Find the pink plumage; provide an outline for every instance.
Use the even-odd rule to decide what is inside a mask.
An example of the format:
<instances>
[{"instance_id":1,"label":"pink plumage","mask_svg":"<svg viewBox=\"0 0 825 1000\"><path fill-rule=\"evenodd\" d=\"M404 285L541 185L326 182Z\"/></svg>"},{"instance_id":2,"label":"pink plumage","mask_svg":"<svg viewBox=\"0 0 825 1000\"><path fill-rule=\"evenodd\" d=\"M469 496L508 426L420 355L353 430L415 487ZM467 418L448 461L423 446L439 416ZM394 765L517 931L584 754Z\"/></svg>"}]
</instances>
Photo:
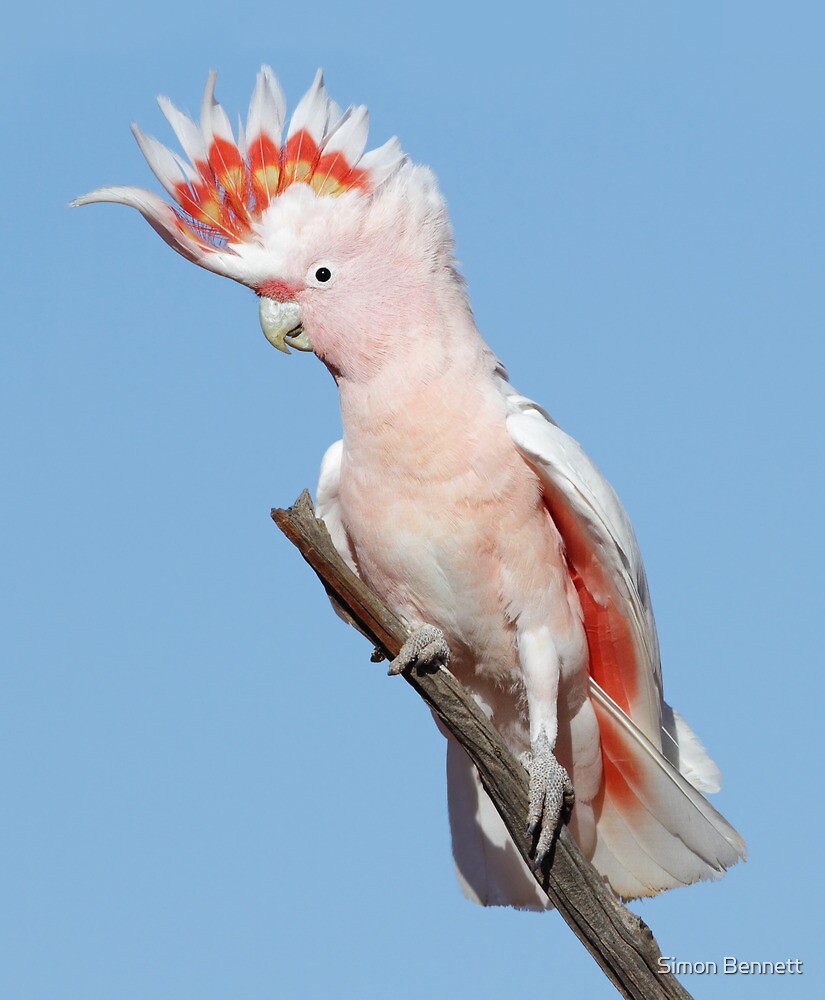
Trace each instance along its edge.
<instances>
[{"instance_id":1,"label":"pink plumage","mask_svg":"<svg viewBox=\"0 0 825 1000\"><path fill-rule=\"evenodd\" d=\"M476 329L456 266L447 211L431 171L408 161L395 140L366 154L367 109L341 110L327 97L320 72L297 107L284 138L285 102L271 70L264 67L258 77L246 124L235 139L228 118L214 98L214 73L209 76L198 126L164 99L160 103L189 161L134 129L141 149L174 205L138 188L104 188L77 200L131 204L183 257L255 289L265 334L276 347L311 351L329 368L338 386L344 435L323 459L317 506L344 558L411 628L436 625L449 643L451 668L475 696L513 751L523 755L548 820L568 774L577 793L570 826L583 849L622 897L642 896L719 874L745 854L742 839L700 793L718 788L719 772L685 722L663 700L657 637L643 566L629 520L614 492L577 444L536 404L517 393ZM449 805L457 872L465 895L479 903L541 908L549 905L516 852L463 750L448 736Z\"/></svg>"}]
</instances>

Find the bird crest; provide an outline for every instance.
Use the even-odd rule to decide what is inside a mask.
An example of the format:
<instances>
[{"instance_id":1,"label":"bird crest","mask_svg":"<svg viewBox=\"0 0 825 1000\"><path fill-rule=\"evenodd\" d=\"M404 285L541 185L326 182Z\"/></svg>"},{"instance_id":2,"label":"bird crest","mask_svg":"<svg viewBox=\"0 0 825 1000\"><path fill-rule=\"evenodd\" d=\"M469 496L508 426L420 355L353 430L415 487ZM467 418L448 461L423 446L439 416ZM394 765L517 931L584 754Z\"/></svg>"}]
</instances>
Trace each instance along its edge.
<instances>
[{"instance_id":1,"label":"bird crest","mask_svg":"<svg viewBox=\"0 0 825 1000\"><path fill-rule=\"evenodd\" d=\"M326 94L321 70L295 108L283 141L286 110L284 95L271 69L264 65L257 76L245 127L239 118L237 138L226 113L214 96L216 72L209 73L204 91L198 125L163 96L157 100L186 157L180 156L133 124L131 129L149 165L174 204L168 204L152 192L132 187L104 187L76 199L75 206L106 200L136 207L167 242L183 256L208 269L236 278L231 260L232 246L255 240L254 228L271 204L292 185L305 184L319 196L335 197L353 190L370 195L407 160L396 138L365 154L369 117L365 106L352 106L343 112Z\"/></svg>"}]
</instances>

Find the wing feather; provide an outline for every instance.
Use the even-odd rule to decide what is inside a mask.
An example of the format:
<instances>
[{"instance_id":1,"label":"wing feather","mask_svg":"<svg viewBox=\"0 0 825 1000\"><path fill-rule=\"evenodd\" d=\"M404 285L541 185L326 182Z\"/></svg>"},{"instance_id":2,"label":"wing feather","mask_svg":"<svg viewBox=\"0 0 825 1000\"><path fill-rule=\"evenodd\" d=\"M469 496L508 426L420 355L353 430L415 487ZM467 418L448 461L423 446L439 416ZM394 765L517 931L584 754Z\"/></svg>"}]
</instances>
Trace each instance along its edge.
<instances>
[{"instance_id":1,"label":"wing feather","mask_svg":"<svg viewBox=\"0 0 825 1000\"><path fill-rule=\"evenodd\" d=\"M630 521L616 494L576 441L563 432L541 408L516 392L498 371L508 411L507 428L517 449L537 474L543 486L545 503L563 539L572 580L580 598L590 658L589 695L598 720L603 766L602 787L590 805L597 825L591 860L623 897L648 896L667 888L717 876L746 854L742 838L700 793L719 788L719 770L684 721L663 701L660 660L655 624L642 560Z\"/></svg>"},{"instance_id":2,"label":"wing feather","mask_svg":"<svg viewBox=\"0 0 825 1000\"><path fill-rule=\"evenodd\" d=\"M638 546L630 521L616 494L580 446L531 401L512 392L508 397L507 428L519 452L538 474L544 488L547 505L564 541L587 619L592 619L599 634L587 637L599 644L595 674L614 700L623 707L646 736L661 749L662 689L658 642L646 578Z\"/></svg>"}]
</instances>

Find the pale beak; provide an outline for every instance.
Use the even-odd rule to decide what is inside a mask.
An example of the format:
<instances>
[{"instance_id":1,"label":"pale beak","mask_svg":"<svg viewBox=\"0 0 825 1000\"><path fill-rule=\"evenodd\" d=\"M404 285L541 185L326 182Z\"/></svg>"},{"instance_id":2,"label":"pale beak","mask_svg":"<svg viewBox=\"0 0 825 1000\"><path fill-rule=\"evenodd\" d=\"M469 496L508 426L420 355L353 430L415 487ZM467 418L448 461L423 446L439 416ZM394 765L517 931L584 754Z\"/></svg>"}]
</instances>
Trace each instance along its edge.
<instances>
[{"instance_id":1,"label":"pale beak","mask_svg":"<svg viewBox=\"0 0 825 1000\"><path fill-rule=\"evenodd\" d=\"M262 329L266 338L275 348L284 353L290 354L289 346L306 353L312 351L312 346L308 336L301 325L299 304L294 301L280 301L261 295L259 307L259 316Z\"/></svg>"}]
</instances>

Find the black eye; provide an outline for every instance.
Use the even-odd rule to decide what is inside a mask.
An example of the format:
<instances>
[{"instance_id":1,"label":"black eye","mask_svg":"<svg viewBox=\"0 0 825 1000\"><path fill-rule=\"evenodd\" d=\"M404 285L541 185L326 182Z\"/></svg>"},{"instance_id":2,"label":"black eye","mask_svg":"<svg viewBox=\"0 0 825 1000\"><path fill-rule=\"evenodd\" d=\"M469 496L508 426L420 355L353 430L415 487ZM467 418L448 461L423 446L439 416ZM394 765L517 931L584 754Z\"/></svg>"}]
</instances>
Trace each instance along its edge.
<instances>
[{"instance_id":1,"label":"black eye","mask_svg":"<svg viewBox=\"0 0 825 1000\"><path fill-rule=\"evenodd\" d=\"M330 269L326 267L319 267L315 273L315 277L317 281L323 283L329 281L332 275Z\"/></svg>"}]
</instances>

